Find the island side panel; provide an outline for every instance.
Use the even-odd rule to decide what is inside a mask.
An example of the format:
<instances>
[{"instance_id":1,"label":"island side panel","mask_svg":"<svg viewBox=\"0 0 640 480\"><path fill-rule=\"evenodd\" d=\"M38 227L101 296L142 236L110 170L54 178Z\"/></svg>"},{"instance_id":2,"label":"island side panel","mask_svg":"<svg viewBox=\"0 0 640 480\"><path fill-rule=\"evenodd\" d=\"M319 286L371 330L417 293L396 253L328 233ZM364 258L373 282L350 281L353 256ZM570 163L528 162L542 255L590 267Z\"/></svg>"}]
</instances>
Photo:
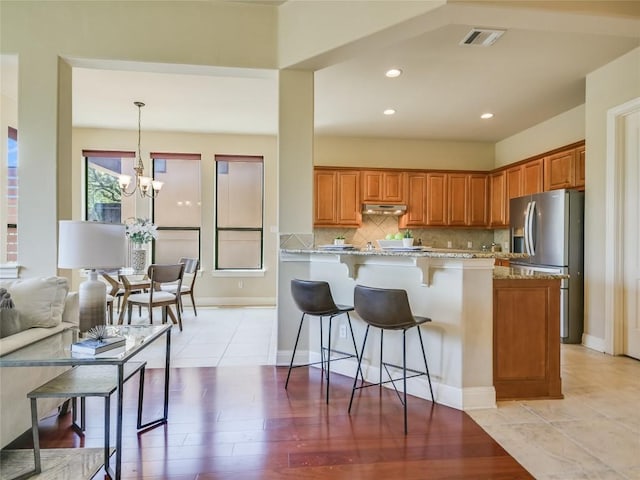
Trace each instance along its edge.
<instances>
[{"instance_id":1,"label":"island side panel","mask_svg":"<svg viewBox=\"0 0 640 480\"><path fill-rule=\"evenodd\" d=\"M498 400L524 399L563 398L561 386L560 367L560 280L554 279L535 280L531 279L494 279L494 383Z\"/></svg>"}]
</instances>

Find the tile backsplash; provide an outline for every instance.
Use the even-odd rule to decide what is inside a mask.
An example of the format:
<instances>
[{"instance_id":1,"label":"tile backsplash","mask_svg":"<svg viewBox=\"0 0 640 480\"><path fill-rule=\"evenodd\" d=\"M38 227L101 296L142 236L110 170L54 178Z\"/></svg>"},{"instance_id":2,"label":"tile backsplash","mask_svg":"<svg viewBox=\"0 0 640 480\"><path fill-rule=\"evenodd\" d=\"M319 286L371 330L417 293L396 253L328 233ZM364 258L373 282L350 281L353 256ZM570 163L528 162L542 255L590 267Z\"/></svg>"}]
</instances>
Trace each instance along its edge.
<instances>
[{"instance_id":1,"label":"tile backsplash","mask_svg":"<svg viewBox=\"0 0 640 480\"><path fill-rule=\"evenodd\" d=\"M420 238L423 245L439 248L467 249L470 241L472 250L480 250L483 245L490 246L492 242L499 243L504 248L509 239L507 229L496 230L480 229L440 228L411 229L415 241ZM398 217L378 215L364 215L361 228L318 228L314 229L315 245L331 244L337 235L344 235L346 243L352 244L357 247L364 247L369 241L377 248L376 240L384 239L387 234L394 234L405 229L398 229Z\"/></svg>"}]
</instances>

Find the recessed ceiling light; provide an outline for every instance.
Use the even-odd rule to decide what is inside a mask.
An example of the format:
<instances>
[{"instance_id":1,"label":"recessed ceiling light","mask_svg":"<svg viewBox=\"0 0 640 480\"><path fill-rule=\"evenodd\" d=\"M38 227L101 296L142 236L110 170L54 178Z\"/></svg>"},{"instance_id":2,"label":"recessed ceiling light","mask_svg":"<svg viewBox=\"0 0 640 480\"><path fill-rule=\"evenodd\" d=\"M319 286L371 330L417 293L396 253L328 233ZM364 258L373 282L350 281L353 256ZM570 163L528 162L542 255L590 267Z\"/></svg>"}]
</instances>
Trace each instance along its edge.
<instances>
[{"instance_id":1,"label":"recessed ceiling light","mask_svg":"<svg viewBox=\"0 0 640 480\"><path fill-rule=\"evenodd\" d=\"M389 70L385 73L386 76L390 78L394 78L398 77L402 74L402 70L394 68Z\"/></svg>"},{"instance_id":2,"label":"recessed ceiling light","mask_svg":"<svg viewBox=\"0 0 640 480\"><path fill-rule=\"evenodd\" d=\"M396 112L396 110L391 108L387 109L386 109L383 111L384 115L394 115Z\"/></svg>"},{"instance_id":3,"label":"recessed ceiling light","mask_svg":"<svg viewBox=\"0 0 640 480\"><path fill-rule=\"evenodd\" d=\"M494 115L493 113L487 112L488 113L484 113L479 117L482 119L489 119L493 117Z\"/></svg>"}]
</instances>

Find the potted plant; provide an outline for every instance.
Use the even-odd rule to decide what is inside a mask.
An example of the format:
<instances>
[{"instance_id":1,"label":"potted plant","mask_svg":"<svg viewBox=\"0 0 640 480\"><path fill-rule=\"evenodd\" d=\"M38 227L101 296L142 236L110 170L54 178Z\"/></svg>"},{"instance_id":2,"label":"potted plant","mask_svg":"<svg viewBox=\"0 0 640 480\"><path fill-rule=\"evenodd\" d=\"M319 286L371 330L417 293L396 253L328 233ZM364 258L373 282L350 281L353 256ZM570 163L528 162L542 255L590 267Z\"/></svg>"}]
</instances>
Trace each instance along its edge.
<instances>
[{"instance_id":1,"label":"potted plant","mask_svg":"<svg viewBox=\"0 0 640 480\"><path fill-rule=\"evenodd\" d=\"M334 238L334 245L344 245L345 241L345 237L341 235L339 235Z\"/></svg>"},{"instance_id":2,"label":"potted plant","mask_svg":"<svg viewBox=\"0 0 640 480\"><path fill-rule=\"evenodd\" d=\"M413 246L413 241L414 241L411 230L405 230L404 234L402 239L403 247L409 247Z\"/></svg>"},{"instance_id":3,"label":"potted plant","mask_svg":"<svg viewBox=\"0 0 640 480\"><path fill-rule=\"evenodd\" d=\"M134 218L132 217L125 222L126 228L126 235L129 241L132 245L131 256L131 266L136 272L144 271L146 267L146 250L145 245L157 238L157 228L150 220L141 218Z\"/></svg>"}]
</instances>

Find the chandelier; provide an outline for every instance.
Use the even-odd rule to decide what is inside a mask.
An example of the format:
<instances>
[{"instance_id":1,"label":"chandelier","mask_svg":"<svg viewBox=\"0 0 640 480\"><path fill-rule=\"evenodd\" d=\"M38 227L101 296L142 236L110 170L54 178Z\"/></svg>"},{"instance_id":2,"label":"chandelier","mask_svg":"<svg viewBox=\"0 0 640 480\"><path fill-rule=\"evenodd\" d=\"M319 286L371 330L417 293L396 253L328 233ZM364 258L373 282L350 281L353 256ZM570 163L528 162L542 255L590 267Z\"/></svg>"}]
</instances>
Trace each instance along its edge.
<instances>
[{"instance_id":1,"label":"chandelier","mask_svg":"<svg viewBox=\"0 0 640 480\"><path fill-rule=\"evenodd\" d=\"M144 176L144 167L141 156L141 108L146 105L142 102L137 101L133 104L138 107L138 145L137 160L134 167L135 175L135 180L132 190L127 190L133 178L129 175L120 175L118 181L122 195L127 197L132 196L137 190L142 197L156 198L164 182L154 180L150 177Z\"/></svg>"}]
</instances>

